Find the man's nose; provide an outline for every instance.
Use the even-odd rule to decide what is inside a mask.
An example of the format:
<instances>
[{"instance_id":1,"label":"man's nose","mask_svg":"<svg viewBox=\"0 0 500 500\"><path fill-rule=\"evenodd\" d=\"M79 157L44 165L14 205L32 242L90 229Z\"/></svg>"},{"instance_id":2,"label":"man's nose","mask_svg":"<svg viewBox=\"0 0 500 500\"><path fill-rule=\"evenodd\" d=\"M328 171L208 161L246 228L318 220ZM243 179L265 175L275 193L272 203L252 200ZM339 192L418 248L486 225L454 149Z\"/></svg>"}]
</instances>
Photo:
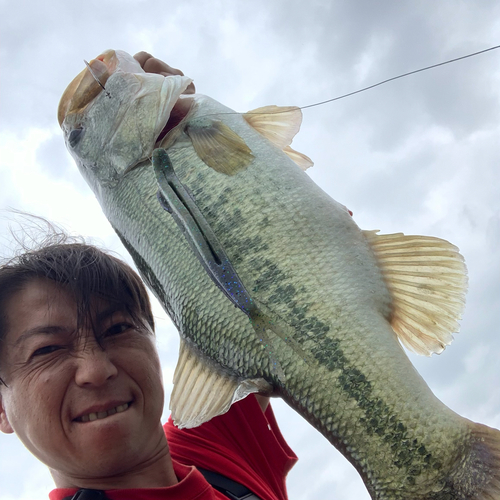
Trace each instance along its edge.
<instances>
[{"instance_id":1,"label":"man's nose","mask_svg":"<svg viewBox=\"0 0 500 500\"><path fill-rule=\"evenodd\" d=\"M97 345L94 345L85 347L78 353L76 362L77 366L75 376L76 383L81 386L100 386L116 376L118 372L116 365L112 361L106 351Z\"/></svg>"}]
</instances>

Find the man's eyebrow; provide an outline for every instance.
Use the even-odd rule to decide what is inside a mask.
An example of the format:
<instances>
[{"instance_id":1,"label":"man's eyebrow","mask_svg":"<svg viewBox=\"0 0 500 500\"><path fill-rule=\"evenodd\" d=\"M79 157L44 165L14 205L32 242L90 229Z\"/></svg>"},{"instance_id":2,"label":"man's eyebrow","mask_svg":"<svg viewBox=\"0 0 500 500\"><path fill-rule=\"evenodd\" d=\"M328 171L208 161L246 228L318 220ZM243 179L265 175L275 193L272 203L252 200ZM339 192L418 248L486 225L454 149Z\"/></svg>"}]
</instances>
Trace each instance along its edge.
<instances>
[{"instance_id":1,"label":"man's eyebrow","mask_svg":"<svg viewBox=\"0 0 500 500\"><path fill-rule=\"evenodd\" d=\"M95 318L97 325L106 319L107 319L114 314L120 312L129 315L129 313L126 307L122 304L116 304L110 306L103 310L97 313Z\"/></svg>"},{"instance_id":2,"label":"man's eyebrow","mask_svg":"<svg viewBox=\"0 0 500 500\"><path fill-rule=\"evenodd\" d=\"M14 347L18 347L22 343L28 339L34 336L39 335L54 335L68 332L67 328L60 326L53 326L50 325L46 326L40 326L24 331L20 336L14 343Z\"/></svg>"},{"instance_id":3,"label":"man's eyebrow","mask_svg":"<svg viewBox=\"0 0 500 500\"><path fill-rule=\"evenodd\" d=\"M40 335L55 335L63 333L68 333L68 328L62 326L52 325L48 325L46 326L40 326L24 331L14 343L14 347L18 347L22 343L33 336ZM129 314L126 308L122 305L112 305L101 311L97 314L95 320L97 324L105 320L117 312L121 312L125 314Z\"/></svg>"}]
</instances>

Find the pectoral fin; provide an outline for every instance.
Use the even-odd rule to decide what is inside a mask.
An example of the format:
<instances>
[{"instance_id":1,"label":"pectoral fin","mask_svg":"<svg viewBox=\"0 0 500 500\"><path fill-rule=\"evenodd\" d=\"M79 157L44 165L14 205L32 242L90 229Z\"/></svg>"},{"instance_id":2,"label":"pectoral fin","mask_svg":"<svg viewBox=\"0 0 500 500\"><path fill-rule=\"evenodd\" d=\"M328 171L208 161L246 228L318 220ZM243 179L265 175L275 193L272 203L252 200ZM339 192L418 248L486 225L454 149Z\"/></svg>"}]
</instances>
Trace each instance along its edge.
<instances>
[{"instance_id":1,"label":"pectoral fin","mask_svg":"<svg viewBox=\"0 0 500 500\"><path fill-rule=\"evenodd\" d=\"M186 127L185 131L190 138L197 154L204 163L218 172L228 175L234 175L245 169L254 158L250 149L242 138L221 121L208 119L199 119L191 121Z\"/></svg>"},{"instance_id":2,"label":"pectoral fin","mask_svg":"<svg viewBox=\"0 0 500 500\"><path fill-rule=\"evenodd\" d=\"M228 411L232 404L244 398L251 393L258 393L269 394L273 391L271 385L263 379L242 379L226 372L222 368L198 353L195 348L189 345L186 341L181 339L179 358L174 375L174 388L171 396L170 407L174 423L180 428L191 428L196 427L209 420Z\"/></svg>"},{"instance_id":3,"label":"pectoral fin","mask_svg":"<svg viewBox=\"0 0 500 500\"><path fill-rule=\"evenodd\" d=\"M305 170L313 165L313 163L310 158L296 151L289 147L293 138L299 130L302 120L302 113L300 108L293 106L283 107L272 105L252 110L242 115L246 121L257 131L285 153L303 170Z\"/></svg>"},{"instance_id":4,"label":"pectoral fin","mask_svg":"<svg viewBox=\"0 0 500 500\"><path fill-rule=\"evenodd\" d=\"M416 353L429 356L433 353L441 353L453 340L452 333L459 331L459 320L465 304L465 295L468 281L466 267L463 258L456 247L448 242L439 238L419 236L406 236L402 234L377 235L377 231L364 231L378 262L393 299L393 313L391 325L403 345Z\"/></svg>"}]
</instances>

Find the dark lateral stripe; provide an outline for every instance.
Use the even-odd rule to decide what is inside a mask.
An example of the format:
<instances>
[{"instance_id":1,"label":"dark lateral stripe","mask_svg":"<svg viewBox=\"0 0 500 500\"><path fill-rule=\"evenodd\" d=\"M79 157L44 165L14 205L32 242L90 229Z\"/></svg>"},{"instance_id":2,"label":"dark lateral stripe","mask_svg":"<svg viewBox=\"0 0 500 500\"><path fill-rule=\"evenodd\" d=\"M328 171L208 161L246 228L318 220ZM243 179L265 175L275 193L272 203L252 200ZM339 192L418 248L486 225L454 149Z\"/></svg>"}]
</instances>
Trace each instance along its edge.
<instances>
[{"instance_id":1,"label":"dark lateral stripe","mask_svg":"<svg viewBox=\"0 0 500 500\"><path fill-rule=\"evenodd\" d=\"M341 371L338 380L341 389L357 402L358 406L365 412L365 416L360 419L360 423L364 426L368 434L372 436L376 434L391 447L395 457L394 464L398 468L407 470L407 480L409 484L415 484L415 477L421 474L423 470L427 470L431 468L438 469L443 465L434 458L424 445L416 439L409 437L407 427L393 415L390 408L382 399L373 396L372 384L359 369L349 364L341 348L338 340L325 337L312 353L317 360L330 371Z\"/></svg>"}]
</instances>

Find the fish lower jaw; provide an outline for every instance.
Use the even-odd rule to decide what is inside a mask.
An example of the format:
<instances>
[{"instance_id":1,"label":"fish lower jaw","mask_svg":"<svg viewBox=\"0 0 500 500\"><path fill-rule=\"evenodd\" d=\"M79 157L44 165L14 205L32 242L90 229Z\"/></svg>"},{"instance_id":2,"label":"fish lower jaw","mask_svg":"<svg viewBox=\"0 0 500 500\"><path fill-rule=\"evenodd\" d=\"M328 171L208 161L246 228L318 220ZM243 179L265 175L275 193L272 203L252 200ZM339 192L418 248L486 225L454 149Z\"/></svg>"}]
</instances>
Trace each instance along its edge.
<instances>
[{"instance_id":1,"label":"fish lower jaw","mask_svg":"<svg viewBox=\"0 0 500 500\"><path fill-rule=\"evenodd\" d=\"M84 423L106 418L117 413L121 413L127 410L131 405L131 403L126 403L115 407L109 410L101 412L96 412L81 416L75 419L76 422Z\"/></svg>"}]
</instances>

